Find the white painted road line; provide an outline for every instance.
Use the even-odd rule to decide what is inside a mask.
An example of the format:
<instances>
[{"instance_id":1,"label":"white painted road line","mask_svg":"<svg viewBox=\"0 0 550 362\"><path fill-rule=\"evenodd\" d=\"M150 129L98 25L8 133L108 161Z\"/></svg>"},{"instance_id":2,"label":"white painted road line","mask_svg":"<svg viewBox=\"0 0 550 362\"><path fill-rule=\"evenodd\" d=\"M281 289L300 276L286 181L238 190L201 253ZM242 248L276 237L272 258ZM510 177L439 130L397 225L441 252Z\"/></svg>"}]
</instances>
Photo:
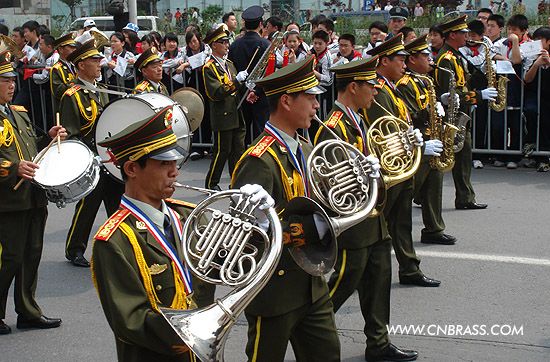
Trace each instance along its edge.
<instances>
[{"instance_id":1,"label":"white painted road line","mask_svg":"<svg viewBox=\"0 0 550 362\"><path fill-rule=\"evenodd\" d=\"M550 266L550 259L531 258L525 257L520 257L497 255L476 254L466 253L443 252L435 251L417 250L416 252L419 256L455 259L485 261L509 263L520 264L543 266Z\"/></svg>"}]
</instances>

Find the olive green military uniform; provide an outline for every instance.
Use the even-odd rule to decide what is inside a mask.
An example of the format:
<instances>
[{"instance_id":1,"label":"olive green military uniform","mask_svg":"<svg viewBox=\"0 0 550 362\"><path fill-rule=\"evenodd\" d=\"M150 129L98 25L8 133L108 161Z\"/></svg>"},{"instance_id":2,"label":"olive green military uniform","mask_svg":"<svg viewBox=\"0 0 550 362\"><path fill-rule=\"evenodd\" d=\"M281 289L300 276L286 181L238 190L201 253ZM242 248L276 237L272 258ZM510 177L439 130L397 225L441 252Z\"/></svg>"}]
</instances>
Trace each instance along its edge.
<instances>
[{"instance_id":1,"label":"olive green military uniform","mask_svg":"<svg viewBox=\"0 0 550 362\"><path fill-rule=\"evenodd\" d=\"M438 66L452 70L455 74L456 86L456 92L460 98L460 110L469 116L472 105L477 104L480 100L480 94L474 91L469 91L467 84L470 76L459 51L454 49L447 44L444 44L439 53L435 61ZM455 153L455 164L452 171L456 191L455 204L464 204L476 202L474 189L471 183L472 153L472 142L470 129L471 125L470 123L465 136L464 147L460 152ZM435 69L435 75L436 87L438 95L449 92L451 76L446 72Z\"/></svg>"},{"instance_id":2,"label":"olive green military uniform","mask_svg":"<svg viewBox=\"0 0 550 362\"><path fill-rule=\"evenodd\" d=\"M35 299L35 294L37 283L37 274L42 252L44 231L47 215L47 201L44 191L29 181L23 182L16 192L13 189L20 179L17 174L20 160L31 161L36 155L38 150L46 146L49 140L45 137L37 137L25 108L21 106L12 106L7 115L6 110L0 111L0 289L0 320L5 318L8 291L13 280L15 278L14 296L16 313L24 320L33 320L41 317L42 313Z\"/></svg>"},{"instance_id":3,"label":"olive green military uniform","mask_svg":"<svg viewBox=\"0 0 550 362\"><path fill-rule=\"evenodd\" d=\"M333 306L330 300L328 286L323 276L312 276L299 267L292 258L287 247L285 247L276 271L262 291L258 294L245 311L249 327L246 351L249 361L283 361L289 339L292 345L297 361L340 361L340 348L334 320ZM275 141L273 137L264 131L253 143L252 147L246 151L235 168L231 184L234 189L249 183L261 185L275 199L275 207L278 212L282 212L290 199L296 196L304 196L299 191L298 186L302 181L291 160L290 151ZM312 147L302 138L300 143L306 159ZM282 219L283 230L288 227L288 220Z\"/></svg>"},{"instance_id":4,"label":"olive green military uniform","mask_svg":"<svg viewBox=\"0 0 550 362\"><path fill-rule=\"evenodd\" d=\"M390 309L391 263L391 243L383 213L377 216L368 218L357 225L343 232L338 238L338 256L334 272L331 276L328 284L335 312L343 305L357 289L359 296L359 301L365 324L364 331L367 338L367 349L375 351L384 349L389 343L388 332L386 327L389 323ZM343 140L355 146L362 152L366 146L360 131L354 125L345 110L336 102L325 123L329 127ZM335 138L324 127L320 127L315 139L315 143Z\"/></svg>"},{"instance_id":5,"label":"olive green military uniform","mask_svg":"<svg viewBox=\"0 0 550 362\"><path fill-rule=\"evenodd\" d=\"M420 167L414 176L414 198L422 203L422 214L424 225L422 232L422 236L441 236L446 227L442 217L442 199L443 173L440 171L431 167L429 163L433 156L423 156ZM406 75L396 84L399 91L409 110L413 123L414 127L419 129L422 133L425 141L430 139L429 130L428 90L423 81L416 77L413 72L411 75Z\"/></svg>"},{"instance_id":6,"label":"olive green military uniform","mask_svg":"<svg viewBox=\"0 0 550 362\"><path fill-rule=\"evenodd\" d=\"M71 87L76 77L76 74L74 70L74 66L69 62L65 60L61 59L50 69L50 88L54 103L54 110L57 111L61 98L67 89Z\"/></svg>"},{"instance_id":7,"label":"olive green military uniform","mask_svg":"<svg viewBox=\"0 0 550 362\"><path fill-rule=\"evenodd\" d=\"M156 308L167 307L186 309L193 305L189 296L184 296L183 300L177 300L182 287L175 279L176 272L169 256L159 244L145 225L126 209L121 207L99 230L94 241L92 259L92 275L106 318L115 335L118 361L195 361L194 355L189 351L177 353L173 350L173 346L184 346L183 342ZM167 206L176 211L183 223L192 210L192 206L183 202L174 200L166 200ZM181 261L182 255L181 242L173 224L174 246ZM150 297L157 298L156 307L152 306ZM140 259L145 261L145 267L138 263ZM144 278L152 282L148 285L143 282Z\"/></svg>"},{"instance_id":8,"label":"olive green military uniform","mask_svg":"<svg viewBox=\"0 0 550 362\"><path fill-rule=\"evenodd\" d=\"M387 197L384 212L396 257L399 263L399 269L400 275L412 275L420 273L419 265L421 261L416 255L413 245L412 234L412 209L413 183L412 179L408 179L393 186L387 191ZM366 112L367 123L370 124L380 117L385 116L394 116L404 120L410 123L409 116L406 106L403 101L399 97L393 84L389 83L386 79L379 77L380 88L374 100L376 100Z\"/></svg>"},{"instance_id":9,"label":"olive green military uniform","mask_svg":"<svg viewBox=\"0 0 550 362\"><path fill-rule=\"evenodd\" d=\"M108 174L106 170L102 169L99 182L94 190L76 204L75 211L66 240L66 256L70 261L78 251L84 253L97 212L102 201L109 216L117 210L124 189L123 185ZM78 139L87 145L91 150L95 151L95 127L103 108L108 102L107 94L81 88L85 84L77 78L74 86L68 89L61 98L60 111L61 124L67 129L68 139Z\"/></svg>"},{"instance_id":10,"label":"olive green military uniform","mask_svg":"<svg viewBox=\"0 0 550 362\"><path fill-rule=\"evenodd\" d=\"M231 61L225 59L225 67L213 58L212 58L204 65L202 70L206 93L209 99L211 127L214 133L213 158L205 182L205 187L211 188L219 184L222 172L227 161L230 174L232 174L236 163L244 151L245 124L241 111L237 109L237 89L239 83L234 79L237 73L235 67Z\"/></svg>"},{"instance_id":11,"label":"olive green military uniform","mask_svg":"<svg viewBox=\"0 0 550 362\"><path fill-rule=\"evenodd\" d=\"M143 93L156 92L162 94L166 96L169 96L168 90L165 85L161 82L158 83L158 88L155 88L153 84L152 84L149 80L145 79L139 83L135 86L133 94L138 94Z\"/></svg>"}]
</instances>

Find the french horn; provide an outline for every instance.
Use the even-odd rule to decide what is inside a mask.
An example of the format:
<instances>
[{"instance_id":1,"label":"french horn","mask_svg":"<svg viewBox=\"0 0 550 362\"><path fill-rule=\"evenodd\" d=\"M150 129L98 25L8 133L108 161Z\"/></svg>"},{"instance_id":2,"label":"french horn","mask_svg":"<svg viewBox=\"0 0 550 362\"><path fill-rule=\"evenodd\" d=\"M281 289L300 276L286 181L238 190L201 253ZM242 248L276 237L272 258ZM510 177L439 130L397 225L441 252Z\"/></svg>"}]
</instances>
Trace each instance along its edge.
<instances>
[{"instance_id":1,"label":"french horn","mask_svg":"<svg viewBox=\"0 0 550 362\"><path fill-rule=\"evenodd\" d=\"M258 202L251 202L250 197L237 190L228 190L215 193L199 203L184 223L182 243L183 259L193 274L198 278L206 282L234 288L231 292L211 305L203 308L192 310L178 310L167 308L161 308L161 313L178 335L199 359L204 362L224 361L224 346L230 330L241 313L267 283L276 268L282 252L282 231L278 216L274 208L260 210ZM257 225L257 213L263 214L269 223L268 231ZM210 190L181 185L176 183L175 187L183 187L211 194Z\"/></svg>"}]
</instances>

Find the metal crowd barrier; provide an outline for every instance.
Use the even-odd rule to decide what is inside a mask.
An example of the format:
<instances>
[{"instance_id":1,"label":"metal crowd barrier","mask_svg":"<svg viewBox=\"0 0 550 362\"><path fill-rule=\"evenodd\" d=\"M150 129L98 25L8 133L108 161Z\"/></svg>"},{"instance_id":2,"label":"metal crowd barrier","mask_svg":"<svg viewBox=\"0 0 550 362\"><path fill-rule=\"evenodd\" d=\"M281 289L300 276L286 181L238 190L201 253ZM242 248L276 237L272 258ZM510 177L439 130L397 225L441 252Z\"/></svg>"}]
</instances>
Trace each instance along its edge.
<instances>
[{"instance_id":1,"label":"metal crowd barrier","mask_svg":"<svg viewBox=\"0 0 550 362\"><path fill-rule=\"evenodd\" d=\"M508 105L507 109L499 114L487 108L487 116L486 125L482 124L484 120L478 120L476 116L477 112L472 111L472 122L473 152L480 154L509 155L521 155L524 142L527 125L525 114L525 86L522 81L520 88L519 105ZM54 102L50 90L49 82L42 84L35 84L32 77L25 80L20 73L17 79L17 87L14 105L26 98L18 93L27 92L28 99L26 104L21 104L28 107L32 120L39 130L46 131L53 124L56 111ZM550 149L542 149L540 143L541 122L550 122L550 114L543 120L541 116L541 99L542 79L540 71L537 79L536 104L536 127L530 127L532 131L536 128L535 147L534 156L550 156ZM198 90L201 89L199 82L198 70L193 70L195 83L186 85L189 75L185 70L183 74L183 85L173 79L174 69L168 69L168 73L164 76L170 80L165 83L170 94L184 86L190 86ZM203 125L197 130L198 136L192 146L203 148L212 147L211 134L206 136ZM130 93L128 85L132 88L137 84L137 78L132 68L133 75L125 79L115 73L116 84L126 84L127 88L118 89ZM504 130L499 141L504 147L495 147L495 129L496 122L503 122L502 129ZM327 109L320 108L319 115L322 119L330 109L330 101ZM334 84L328 87L332 92L332 103L337 96ZM510 126L516 127L517 134L511 134L517 139L510 139ZM481 132L485 140L479 140L478 135ZM485 131L478 132L478 127L485 127ZM106 78L104 69L102 84ZM248 133L252 135L252 124ZM250 144L252 138L245 140ZM319 100L322 107L322 96ZM210 121L206 118L202 123ZM518 147L510 147L515 143ZM131 78L130 84L125 83ZM113 90L117 87L108 86ZM510 81L508 86L510 91ZM202 94L206 101L206 96Z\"/></svg>"}]
</instances>

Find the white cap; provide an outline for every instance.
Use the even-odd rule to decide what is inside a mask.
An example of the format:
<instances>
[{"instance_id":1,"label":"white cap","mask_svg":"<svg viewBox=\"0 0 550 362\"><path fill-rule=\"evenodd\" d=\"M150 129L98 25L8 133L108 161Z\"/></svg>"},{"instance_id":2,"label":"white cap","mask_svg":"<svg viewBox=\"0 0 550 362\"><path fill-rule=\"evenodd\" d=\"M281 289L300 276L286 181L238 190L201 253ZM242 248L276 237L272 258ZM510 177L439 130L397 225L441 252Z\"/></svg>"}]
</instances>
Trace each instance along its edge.
<instances>
[{"instance_id":1,"label":"white cap","mask_svg":"<svg viewBox=\"0 0 550 362\"><path fill-rule=\"evenodd\" d=\"M86 19L83 26L86 27L92 26L96 26L96 24L94 20L92 19Z\"/></svg>"}]
</instances>

